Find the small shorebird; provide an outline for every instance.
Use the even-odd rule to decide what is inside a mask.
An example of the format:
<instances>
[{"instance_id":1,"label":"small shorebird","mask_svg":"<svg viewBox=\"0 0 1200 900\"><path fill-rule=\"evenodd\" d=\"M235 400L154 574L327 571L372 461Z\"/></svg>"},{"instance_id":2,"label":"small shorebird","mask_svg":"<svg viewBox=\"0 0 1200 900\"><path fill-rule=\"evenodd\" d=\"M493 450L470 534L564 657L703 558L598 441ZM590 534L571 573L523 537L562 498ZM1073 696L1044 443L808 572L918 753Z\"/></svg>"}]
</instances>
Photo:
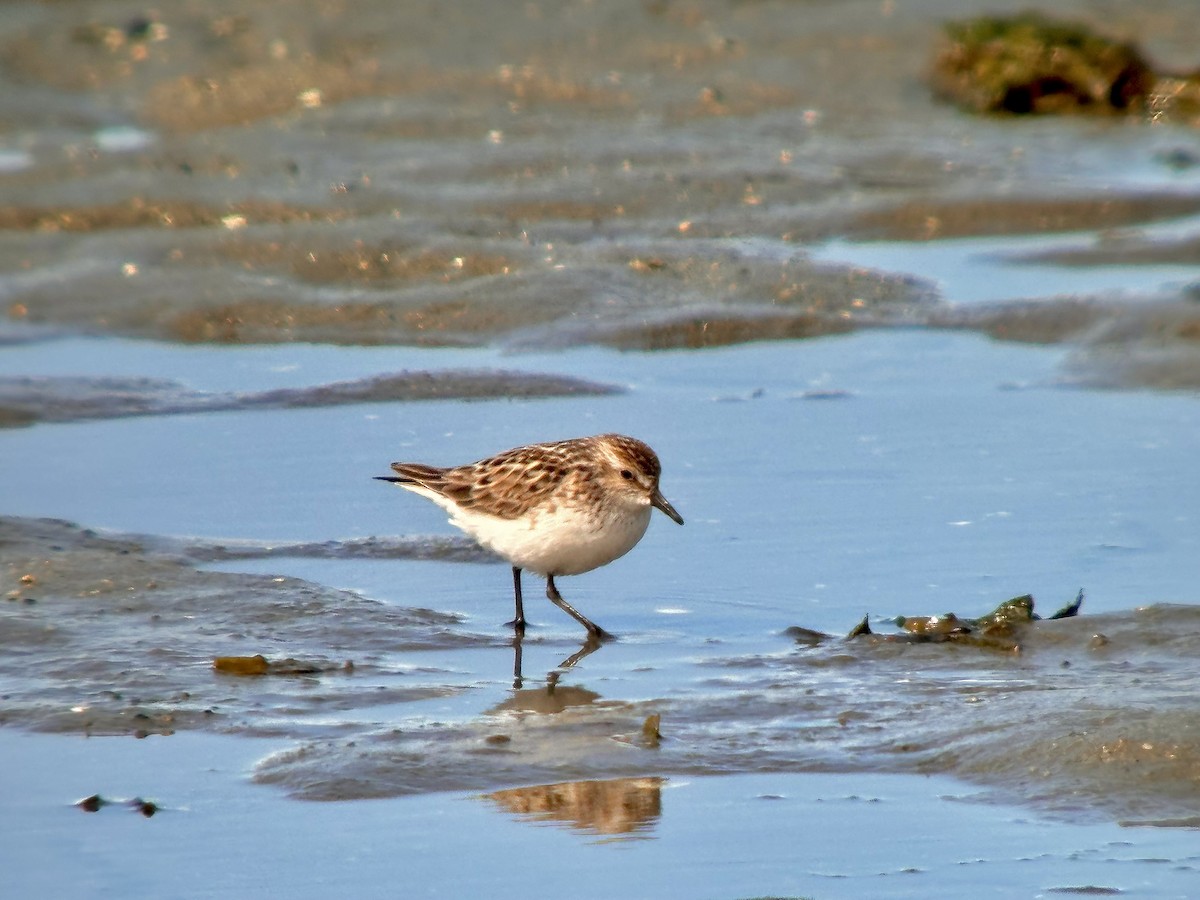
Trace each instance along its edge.
<instances>
[{"instance_id":1,"label":"small shorebird","mask_svg":"<svg viewBox=\"0 0 1200 900\"><path fill-rule=\"evenodd\" d=\"M684 520L658 489L661 465L654 451L640 440L617 434L600 435L519 447L471 464L448 468L398 462L391 464L397 475L377 477L428 498L450 513L450 522L512 564L516 616L510 624L522 635L526 627L521 590L521 571L526 568L547 578L547 597L586 628L592 641L610 636L566 602L555 587L555 576L580 574L609 563L631 550L645 534L653 506L682 526Z\"/></svg>"}]
</instances>

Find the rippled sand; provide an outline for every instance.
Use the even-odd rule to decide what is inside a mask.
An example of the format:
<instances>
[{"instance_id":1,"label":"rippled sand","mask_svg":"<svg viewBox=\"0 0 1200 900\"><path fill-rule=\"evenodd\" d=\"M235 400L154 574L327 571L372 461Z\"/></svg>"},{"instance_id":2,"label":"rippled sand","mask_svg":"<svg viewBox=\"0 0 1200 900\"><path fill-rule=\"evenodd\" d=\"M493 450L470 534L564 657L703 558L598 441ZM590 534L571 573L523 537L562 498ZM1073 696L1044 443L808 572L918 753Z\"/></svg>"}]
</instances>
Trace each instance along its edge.
<instances>
[{"instance_id":1,"label":"rippled sand","mask_svg":"<svg viewBox=\"0 0 1200 900\"><path fill-rule=\"evenodd\" d=\"M1159 278L1154 312L1123 290L1054 298L1036 316L1020 305L960 315L927 274L812 261L809 250L832 238L906 243L1035 234L1092 233L1089 266L1145 266L1164 247L1175 262L1195 264L1189 237L1154 236L1140 255L1112 235L1197 215L1200 197L1181 136L1164 129L1139 145L1113 123L1051 126L969 119L930 100L924 81L940 19L961 12L951 4L799 7L783 10L713 4L478 11L466 6L406 10L401 28L390 5L358 5L352 14L311 2L286 7L212 0L183 10L150 11L121 2L90 10L26 5L3 31L5 118L25 151L12 157L0 220L0 273L10 322L193 342L315 341L352 344L564 346L581 342L654 349L815 337L868 326L953 323L1015 340L1096 340L1096 352L1080 354L1080 377L1094 383L1196 386L1197 319L1186 285ZM1191 58L1189 6L1169 3L1150 16L1084 6L1100 29L1136 32L1162 69ZM1076 178L1075 145L1098 155L1081 163L1102 175ZM1041 260L1076 265L1084 258L1048 246Z\"/></svg>"}]
</instances>

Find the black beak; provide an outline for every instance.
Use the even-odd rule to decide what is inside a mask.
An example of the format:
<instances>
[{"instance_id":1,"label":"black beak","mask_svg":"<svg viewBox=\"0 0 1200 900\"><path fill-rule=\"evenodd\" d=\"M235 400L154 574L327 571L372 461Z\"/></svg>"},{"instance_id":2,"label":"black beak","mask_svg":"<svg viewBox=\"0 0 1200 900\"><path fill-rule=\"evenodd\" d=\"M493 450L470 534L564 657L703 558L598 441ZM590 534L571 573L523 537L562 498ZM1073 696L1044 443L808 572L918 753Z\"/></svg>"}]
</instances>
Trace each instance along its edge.
<instances>
[{"instance_id":1,"label":"black beak","mask_svg":"<svg viewBox=\"0 0 1200 900\"><path fill-rule=\"evenodd\" d=\"M656 486L651 496L651 505L661 511L678 524L683 526L684 520L667 499L663 495Z\"/></svg>"}]
</instances>

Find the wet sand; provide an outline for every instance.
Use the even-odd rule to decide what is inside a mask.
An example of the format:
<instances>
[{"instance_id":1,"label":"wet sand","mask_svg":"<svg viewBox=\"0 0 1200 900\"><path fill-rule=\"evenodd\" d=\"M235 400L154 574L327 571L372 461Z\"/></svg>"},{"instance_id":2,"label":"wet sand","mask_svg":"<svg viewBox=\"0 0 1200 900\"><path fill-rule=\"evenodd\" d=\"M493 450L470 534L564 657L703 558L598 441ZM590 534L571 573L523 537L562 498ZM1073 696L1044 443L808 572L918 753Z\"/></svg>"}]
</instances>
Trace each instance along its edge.
<instances>
[{"instance_id":1,"label":"wet sand","mask_svg":"<svg viewBox=\"0 0 1200 900\"><path fill-rule=\"evenodd\" d=\"M939 21L964 9L936 3L767 10L698 3L681 9L630 4L606 15L575 9L483 16L459 6L435 29L411 9L398 29L388 8L359 7L351 17L316 5L305 14L214 1L169 16L118 3L87 13L30 5L11 20L5 42L6 112L22 149L6 175L0 251L7 311L12 322L175 340L225 343L293 341L551 346L591 341L638 349L709 346L751 340L810 337L883 324L941 323L947 300L923 275L811 262L807 249L831 238L917 242L972 237L1083 232L1106 236L1093 250L1093 266L1131 261L1107 235L1197 214L1200 190L1185 128L1164 125L1139 142L1126 122L1053 123L966 117L932 99L924 82ZM1186 3L1135 16L1080 3L1067 10L1104 31L1133 33L1161 66L1193 64ZM1170 353L1153 366L1125 367L1101 352L1099 382L1195 386L1196 306L1178 284L1171 293ZM998 309L999 324L956 318L960 325L1055 342L1079 338L1058 316L1004 325L1015 313ZM1161 334L1128 296L1097 297L1097 318L1117 317Z\"/></svg>"},{"instance_id":2,"label":"wet sand","mask_svg":"<svg viewBox=\"0 0 1200 900\"><path fill-rule=\"evenodd\" d=\"M296 579L202 571L189 562L197 557L246 560L255 548L214 548L177 541L172 554L143 538L99 535L51 520L6 519L0 522L1 563L20 586L9 592L5 633L23 652L8 663L4 724L64 733L151 735L194 729L304 739L295 749L276 752L258 765L255 778L306 799L349 800L441 791L487 790L546 781L718 774L734 771L932 771L982 781L1009 799L1021 797L1051 810L1100 812L1128 822L1200 825L1200 806L1188 790L1200 762L1189 702L1166 684L1200 679L1193 658L1200 613L1195 607L1158 605L1128 613L1031 622L956 644L895 642L906 633L884 626L880 634L810 643L781 635L772 654L704 653L695 675L682 666L669 697L619 701L559 680L570 669L524 681L522 645L514 645L514 692L501 703L467 719L376 732L360 717L469 690L452 673L401 661L509 644L503 633L472 634L461 616L384 604ZM420 540L389 545L262 547L260 557L455 560L472 558ZM252 655L264 661L252 670L216 661ZM661 716L664 741L641 727L648 716Z\"/></svg>"},{"instance_id":3,"label":"wet sand","mask_svg":"<svg viewBox=\"0 0 1200 900\"><path fill-rule=\"evenodd\" d=\"M0 425L27 425L37 421L65 422L86 419L264 409L310 408L335 405L443 399L481 400L580 395L601 395L618 392L618 388L565 377L516 372L492 371L464 372L442 371L434 372L408 372L303 388L286 388L257 392L199 392L173 381L152 378L12 377L0 379Z\"/></svg>"},{"instance_id":4,"label":"wet sand","mask_svg":"<svg viewBox=\"0 0 1200 900\"><path fill-rule=\"evenodd\" d=\"M158 12L118 0L100 5L9 3L0 39L0 427L0 463L0 610L5 842L25 862L6 873L30 891L105 894L149 877L169 894L263 890L529 895L527 875L493 880L514 859L537 859L537 884L582 896L960 896L981 890L1187 896L1195 879L1199 742L1189 702L1199 683L1195 587L1200 309L1196 302L1200 178L1187 125L967 116L933 99L925 76L941 20L970 12L953 3L532 5L500 14L468 5L372 6L206 2ZM665 460L664 484L689 526L650 534L625 560L560 587L621 639L585 657L571 622L544 603L519 649L505 630L507 571L450 530L441 514L370 480L396 458L460 463L517 443L613 429L645 437ZM1079 618L1027 625L1008 647L794 640L790 627L843 635L865 614L879 632L897 615L976 615L1027 591L1047 613L1086 588ZM1140 9L1079 1L1053 10L1136 41L1161 68L1194 69L1198 22L1187 2ZM265 675L236 675L215 660L260 656ZM138 796L159 804L149 820L122 802ZM70 806L96 793L94 814Z\"/></svg>"}]
</instances>

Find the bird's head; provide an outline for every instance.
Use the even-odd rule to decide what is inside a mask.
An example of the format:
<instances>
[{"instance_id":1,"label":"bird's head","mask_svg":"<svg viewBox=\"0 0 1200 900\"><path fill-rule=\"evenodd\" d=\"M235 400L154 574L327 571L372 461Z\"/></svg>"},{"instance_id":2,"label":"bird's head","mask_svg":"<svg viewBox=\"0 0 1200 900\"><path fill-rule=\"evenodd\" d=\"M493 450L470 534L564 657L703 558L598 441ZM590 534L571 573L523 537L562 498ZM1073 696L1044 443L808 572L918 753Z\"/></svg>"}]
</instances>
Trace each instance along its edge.
<instances>
[{"instance_id":1,"label":"bird's head","mask_svg":"<svg viewBox=\"0 0 1200 900\"><path fill-rule=\"evenodd\" d=\"M649 505L660 510L678 524L683 525L685 521L664 496L659 487L661 465L657 456L649 446L639 440L622 435L606 434L597 437L598 446L606 462L604 477L606 487L614 493L637 505Z\"/></svg>"}]
</instances>

